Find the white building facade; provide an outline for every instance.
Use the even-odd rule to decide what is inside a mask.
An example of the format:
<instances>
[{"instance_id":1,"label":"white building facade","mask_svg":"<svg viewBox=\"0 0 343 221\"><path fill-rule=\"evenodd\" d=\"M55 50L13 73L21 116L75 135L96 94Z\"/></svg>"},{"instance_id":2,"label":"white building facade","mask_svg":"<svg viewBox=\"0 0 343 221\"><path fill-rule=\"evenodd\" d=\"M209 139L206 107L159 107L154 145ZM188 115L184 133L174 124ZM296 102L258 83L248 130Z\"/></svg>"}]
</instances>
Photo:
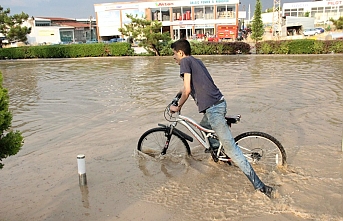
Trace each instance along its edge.
<instances>
[{"instance_id":1,"label":"white building facade","mask_svg":"<svg viewBox=\"0 0 343 221\"><path fill-rule=\"evenodd\" d=\"M177 0L175 1L162 1L138 2L126 3L128 2L97 4L94 5L96 15L97 25L98 40L105 40L113 36L119 36L122 34L117 30L131 21L126 16L126 14L138 15L140 17L145 17L149 20L157 20L162 22L163 28L162 32L170 32L172 39L189 38L195 35L217 35L223 27L227 27L228 31L235 38L239 23L239 11L238 13L239 0Z\"/></svg>"},{"instance_id":2,"label":"white building facade","mask_svg":"<svg viewBox=\"0 0 343 221\"><path fill-rule=\"evenodd\" d=\"M307 2L285 3L283 5L282 10L283 12L283 16L301 17L305 17L306 13L310 17L314 18L315 20L315 24L324 24L332 18L336 20L340 17L342 17L343 15L343 0L325 0L323 1Z\"/></svg>"}]
</instances>

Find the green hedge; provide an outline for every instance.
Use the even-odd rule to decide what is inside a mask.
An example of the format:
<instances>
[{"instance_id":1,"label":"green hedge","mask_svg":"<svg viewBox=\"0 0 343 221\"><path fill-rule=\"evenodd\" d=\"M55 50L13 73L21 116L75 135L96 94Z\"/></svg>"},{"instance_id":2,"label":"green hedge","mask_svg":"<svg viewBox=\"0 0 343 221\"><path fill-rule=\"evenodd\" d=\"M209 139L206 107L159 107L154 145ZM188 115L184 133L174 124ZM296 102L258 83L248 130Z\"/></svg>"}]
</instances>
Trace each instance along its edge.
<instances>
[{"instance_id":1,"label":"green hedge","mask_svg":"<svg viewBox=\"0 0 343 221\"><path fill-rule=\"evenodd\" d=\"M259 54L318 54L339 53L343 53L343 40L329 40L321 41L323 40L305 39L299 40L290 40L272 41L268 41L258 42L256 45L256 53Z\"/></svg>"},{"instance_id":2,"label":"green hedge","mask_svg":"<svg viewBox=\"0 0 343 221\"><path fill-rule=\"evenodd\" d=\"M235 54L246 54L250 53L250 45L244 42L206 42L190 41L191 46L192 50L192 55L216 55ZM172 41L167 44L161 49L160 54L163 56L169 56L173 55L173 51L170 47L173 41Z\"/></svg>"},{"instance_id":3,"label":"green hedge","mask_svg":"<svg viewBox=\"0 0 343 221\"><path fill-rule=\"evenodd\" d=\"M133 55L134 52L129 43L123 43L116 43L106 44L102 43L86 44L57 45L33 46L28 46L12 48L4 48L0 49L0 59L18 59L41 58L66 58L89 57L117 56L128 56Z\"/></svg>"},{"instance_id":4,"label":"green hedge","mask_svg":"<svg viewBox=\"0 0 343 221\"><path fill-rule=\"evenodd\" d=\"M128 56L135 55L134 51L129 43L121 42L108 44L103 43L85 44L57 45L33 46L28 46L13 48L4 48L0 49L0 59L18 59L41 58L66 58L89 57L118 56ZM343 53L343 40L325 40L325 41L310 39L303 39L301 40L264 41L263 42L259 42L255 45L257 54L318 54L339 53ZM193 55L208 55L239 54L250 54L250 45L244 42L206 42L190 41ZM161 56L169 56L173 55L172 49L170 47L173 41L166 43L161 43L158 47Z\"/></svg>"}]
</instances>

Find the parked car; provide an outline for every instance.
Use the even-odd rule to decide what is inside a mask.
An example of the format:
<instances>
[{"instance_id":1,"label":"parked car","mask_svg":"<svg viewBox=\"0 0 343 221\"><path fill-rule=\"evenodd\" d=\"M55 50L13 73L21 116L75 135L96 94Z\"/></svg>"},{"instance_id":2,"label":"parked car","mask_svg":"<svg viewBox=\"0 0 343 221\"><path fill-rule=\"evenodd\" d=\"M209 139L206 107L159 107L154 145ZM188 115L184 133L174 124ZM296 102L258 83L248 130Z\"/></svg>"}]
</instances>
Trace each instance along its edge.
<instances>
[{"instance_id":1,"label":"parked car","mask_svg":"<svg viewBox=\"0 0 343 221\"><path fill-rule=\"evenodd\" d=\"M317 30L317 33L320 34L325 32L324 28L320 27L318 27L314 29Z\"/></svg>"},{"instance_id":2,"label":"parked car","mask_svg":"<svg viewBox=\"0 0 343 221\"><path fill-rule=\"evenodd\" d=\"M123 38L113 38L109 40L110 43L119 42L125 42L127 41Z\"/></svg>"},{"instance_id":3,"label":"parked car","mask_svg":"<svg viewBox=\"0 0 343 221\"><path fill-rule=\"evenodd\" d=\"M98 41L96 40L87 40L86 43L89 44L94 43L98 43Z\"/></svg>"},{"instance_id":4,"label":"parked car","mask_svg":"<svg viewBox=\"0 0 343 221\"><path fill-rule=\"evenodd\" d=\"M317 34L317 30L315 29L306 29L303 31L303 35L306 36L313 36Z\"/></svg>"}]
</instances>

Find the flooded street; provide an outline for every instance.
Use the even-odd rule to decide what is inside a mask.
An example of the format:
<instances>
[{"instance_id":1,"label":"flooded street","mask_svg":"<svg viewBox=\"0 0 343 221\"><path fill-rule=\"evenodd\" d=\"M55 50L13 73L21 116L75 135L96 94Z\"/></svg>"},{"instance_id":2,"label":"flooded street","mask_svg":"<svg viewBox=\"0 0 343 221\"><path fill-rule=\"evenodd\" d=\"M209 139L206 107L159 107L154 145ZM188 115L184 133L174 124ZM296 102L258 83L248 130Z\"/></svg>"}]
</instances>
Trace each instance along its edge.
<instances>
[{"instance_id":1,"label":"flooded street","mask_svg":"<svg viewBox=\"0 0 343 221\"><path fill-rule=\"evenodd\" d=\"M249 181L237 167L214 162L197 142L191 143L193 156L180 164L167 159L159 160L144 158L135 150L139 138L144 132L160 123L167 123L163 116L163 111L182 85L178 66L171 57L130 57L0 61L0 69L4 78L3 86L9 90L10 108L13 113L12 127L23 132L25 143L19 153L1 161L6 165L0 172L0 220L12 221L17 220L173 220L211 220L343 220L343 157L342 148L343 124L343 55L312 55L266 56L241 55L237 56L200 56L227 100L229 114L242 114L241 123L233 125L232 132L234 136L247 131L261 131L271 134L281 142L287 153L287 167L271 172L256 169L257 173L265 183L274 186L277 191L276 199L270 200L255 190ZM76 156L85 153L88 186L79 187ZM183 106L183 114L199 121L202 116L191 99Z\"/></svg>"}]
</instances>

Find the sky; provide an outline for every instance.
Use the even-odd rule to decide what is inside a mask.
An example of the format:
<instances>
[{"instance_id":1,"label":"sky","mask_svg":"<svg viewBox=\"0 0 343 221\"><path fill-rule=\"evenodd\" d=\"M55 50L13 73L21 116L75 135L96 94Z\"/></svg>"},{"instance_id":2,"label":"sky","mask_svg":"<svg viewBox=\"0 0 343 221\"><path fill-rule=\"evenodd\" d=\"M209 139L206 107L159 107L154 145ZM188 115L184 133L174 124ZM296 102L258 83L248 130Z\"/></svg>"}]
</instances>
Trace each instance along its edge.
<instances>
[{"instance_id":1,"label":"sky","mask_svg":"<svg viewBox=\"0 0 343 221\"><path fill-rule=\"evenodd\" d=\"M0 0L0 5L5 9L10 8L11 12L10 15L17 14L23 12L27 13L29 16L38 17L58 17L80 19L85 19L91 17L89 16L95 17L94 4L106 3L119 2L125 2L125 0L63 0ZM250 3L250 8L251 18L253 14L256 2L256 0L241 0L240 10L243 10L243 5L245 5L248 18L248 6ZM262 10L273 7L274 0L261 0ZM281 7L283 3L299 2L304 2L312 0L281 0ZM134 0L130 0L129 2Z\"/></svg>"}]
</instances>

